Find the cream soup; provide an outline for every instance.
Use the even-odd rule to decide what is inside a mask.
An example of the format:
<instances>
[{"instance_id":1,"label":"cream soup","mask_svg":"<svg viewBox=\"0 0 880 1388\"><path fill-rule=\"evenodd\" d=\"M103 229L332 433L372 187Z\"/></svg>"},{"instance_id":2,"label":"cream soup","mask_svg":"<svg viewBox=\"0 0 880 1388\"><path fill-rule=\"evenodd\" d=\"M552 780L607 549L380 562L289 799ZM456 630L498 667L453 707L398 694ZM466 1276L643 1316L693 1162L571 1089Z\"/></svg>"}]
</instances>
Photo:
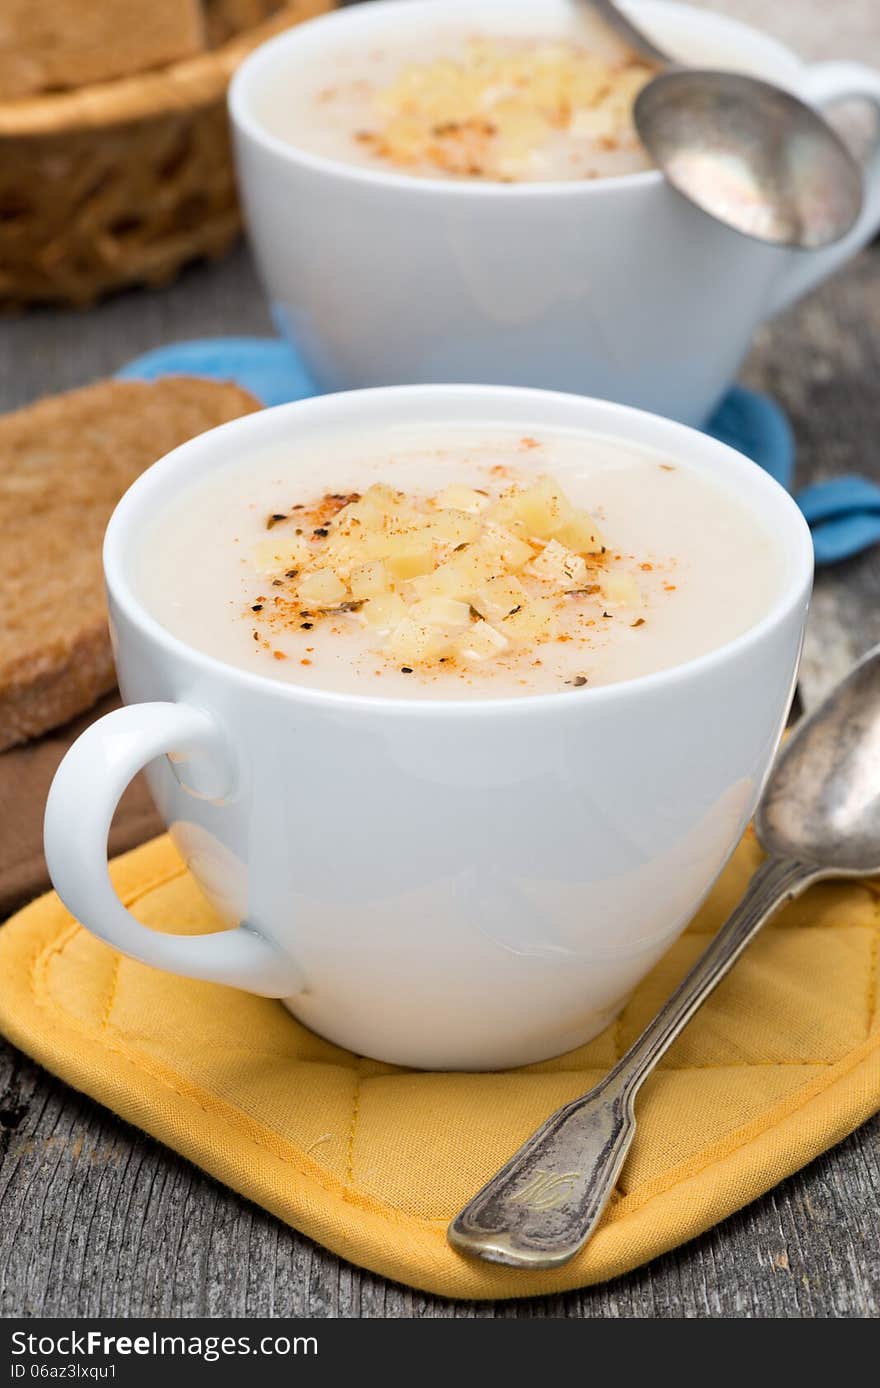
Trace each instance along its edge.
<instances>
[{"instance_id":1,"label":"cream soup","mask_svg":"<svg viewBox=\"0 0 880 1388\"><path fill-rule=\"evenodd\" d=\"M411 32L356 53L338 51L331 61L258 98L259 116L270 131L307 152L353 164L422 177L479 179L508 182L592 179L647 169L651 163L634 130L632 102L655 71L600 27L586 22L572 25L572 37L524 33L504 35L439 26L415 36Z\"/></svg>"},{"instance_id":2,"label":"cream soup","mask_svg":"<svg viewBox=\"0 0 880 1388\"><path fill-rule=\"evenodd\" d=\"M541 427L532 434L488 423L482 428L441 422L298 441L264 450L184 489L146 529L135 561L137 584L146 606L169 632L200 651L253 673L301 686L358 695L434 699L506 698L595 688L681 664L727 643L760 620L778 593L782 567L769 534L731 491L672 459L609 437Z\"/></svg>"}]
</instances>

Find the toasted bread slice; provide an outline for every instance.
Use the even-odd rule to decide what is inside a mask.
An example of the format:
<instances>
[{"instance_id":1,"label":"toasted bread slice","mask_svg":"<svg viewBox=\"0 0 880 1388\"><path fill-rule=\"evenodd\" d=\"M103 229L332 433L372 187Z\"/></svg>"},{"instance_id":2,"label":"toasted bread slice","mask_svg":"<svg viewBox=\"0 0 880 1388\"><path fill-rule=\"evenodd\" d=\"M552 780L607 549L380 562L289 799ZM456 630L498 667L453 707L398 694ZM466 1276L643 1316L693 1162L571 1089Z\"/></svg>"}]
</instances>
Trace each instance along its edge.
<instances>
[{"instance_id":1,"label":"toasted bread slice","mask_svg":"<svg viewBox=\"0 0 880 1388\"><path fill-rule=\"evenodd\" d=\"M140 473L169 450L203 431L259 408L259 401L235 385L177 376L152 383L108 381L43 400L0 419L0 751L61 724L86 709L115 685L104 595L101 558L102 536L116 502Z\"/></svg>"}]
</instances>

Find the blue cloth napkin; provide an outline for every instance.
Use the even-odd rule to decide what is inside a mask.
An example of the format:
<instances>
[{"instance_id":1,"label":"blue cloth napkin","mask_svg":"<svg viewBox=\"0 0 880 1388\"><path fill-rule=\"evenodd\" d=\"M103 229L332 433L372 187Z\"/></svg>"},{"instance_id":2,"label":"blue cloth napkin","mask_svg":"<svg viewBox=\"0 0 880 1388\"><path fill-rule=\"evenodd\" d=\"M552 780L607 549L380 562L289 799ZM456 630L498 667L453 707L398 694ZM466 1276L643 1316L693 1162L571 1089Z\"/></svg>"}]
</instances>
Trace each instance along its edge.
<instances>
[{"instance_id":1,"label":"blue cloth napkin","mask_svg":"<svg viewBox=\"0 0 880 1388\"><path fill-rule=\"evenodd\" d=\"M138 357L118 373L119 378L153 380L165 375L184 374L234 381L269 406L309 397L319 393L297 353L286 342L275 338L224 337L174 343ZM794 496L812 529L817 564L837 563L880 541L880 486L858 476L841 476L806 488ZM765 395L733 385L704 428L707 433L749 456L790 491L794 467L794 440L788 420L779 406Z\"/></svg>"}]
</instances>

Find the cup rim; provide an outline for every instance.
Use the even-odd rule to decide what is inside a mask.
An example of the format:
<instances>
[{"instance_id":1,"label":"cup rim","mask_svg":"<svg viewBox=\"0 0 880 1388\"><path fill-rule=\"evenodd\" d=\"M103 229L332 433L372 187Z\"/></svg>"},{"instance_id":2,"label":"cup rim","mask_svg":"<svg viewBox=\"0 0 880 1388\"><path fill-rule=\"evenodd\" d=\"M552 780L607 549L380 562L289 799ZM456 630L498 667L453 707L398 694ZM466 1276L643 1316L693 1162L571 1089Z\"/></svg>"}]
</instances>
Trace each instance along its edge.
<instances>
[{"instance_id":1,"label":"cup rim","mask_svg":"<svg viewBox=\"0 0 880 1388\"><path fill-rule=\"evenodd\" d=\"M102 562L109 595L126 619L155 646L220 680L297 704L399 716L492 716L564 711L654 694L713 671L757 645L809 603L814 564L812 537L802 514L790 495L752 460L727 445L690 427L643 410L591 397L519 387L442 384L383 387L312 397L248 414L188 440L152 465L130 486L116 506L105 533ZM222 438L224 453L234 439L237 452L255 434L263 444L276 440L285 421L307 422L309 413L345 413L347 406L388 404L391 413L398 402L415 401L422 396L425 417L438 416L450 401L483 402L487 419L497 405L502 419L505 405L559 408L560 417L576 401L594 421L572 426L596 435L607 434L675 454L676 439L705 449L728 477L748 478L751 492L747 505L761 516L754 489L767 498L767 509L790 530L790 572L781 580L778 594L758 621L730 641L693 659L626 680L600 686L519 696L464 699L394 697L301 686L247 670L195 648L166 629L136 593L128 562L142 511L173 471L214 456ZM651 433L653 441L641 440L638 427ZM561 418L554 427L566 427Z\"/></svg>"},{"instance_id":2,"label":"cup rim","mask_svg":"<svg viewBox=\"0 0 880 1388\"><path fill-rule=\"evenodd\" d=\"M375 169L308 152L272 133L252 112L248 94L264 70L288 49L298 47L303 35L321 28L344 28L347 24L375 23L405 7L426 9L438 0L372 0L369 6L338 7L274 36L255 48L236 69L229 86L227 100L232 127L262 147L287 161L322 174L392 191L406 190L415 196L432 197L530 199L541 197L583 196L602 197L620 190L661 185L663 173L655 168L593 180L553 180L512 183L488 180L447 179L411 176L405 173ZM698 25L740 37L760 47L796 72L806 66L792 50L769 34L737 19L675 0L624 0L624 8L660 12L684 12ZM507 0L523 9L535 0ZM464 5L466 0L453 0Z\"/></svg>"}]
</instances>

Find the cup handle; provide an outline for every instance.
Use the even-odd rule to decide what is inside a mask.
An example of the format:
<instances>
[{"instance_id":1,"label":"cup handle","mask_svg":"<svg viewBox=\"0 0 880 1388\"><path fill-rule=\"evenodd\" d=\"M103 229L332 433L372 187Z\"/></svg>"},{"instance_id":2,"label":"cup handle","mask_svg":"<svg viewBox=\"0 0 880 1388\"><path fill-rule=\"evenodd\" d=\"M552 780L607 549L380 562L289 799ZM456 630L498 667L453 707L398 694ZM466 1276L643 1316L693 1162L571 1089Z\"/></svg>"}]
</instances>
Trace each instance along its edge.
<instances>
[{"instance_id":1,"label":"cup handle","mask_svg":"<svg viewBox=\"0 0 880 1388\"><path fill-rule=\"evenodd\" d=\"M859 63L832 61L808 67L804 83L799 89L799 95L813 106L820 107L842 100L864 99L876 107L876 124L874 144L864 170L865 195L862 210L856 225L846 236L826 249L818 252L793 252L787 270L776 285L767 316L771 317L787 308L830 275L868 241L880 228L880 73Z\"/></svg>"},{"instance_id":2,"label":"cup handle","mask_svg":"<svg viewBox=\"0 0 880 1388\"><path fill-rule=\"evenodd\" d=\"M246 924L198 937L159 933L141 924L121 903L111 883L107 865L107 838L117 801L135 774L153 759L166 753L204 781L206 766L214 787L206 796L221 798L217 772L229 779L230 757L224 734L211 715L183 703L157 702L131 705L109 713L90 726L71 747L57 771L50 790L44 820L44 848L50 876L58 894L70 912L91 931L119 951L153 967L189 977L239 987L267 997L287 997L299 992L303 985L301 973L279 948Z\"/></svg>"}]
</instances>

